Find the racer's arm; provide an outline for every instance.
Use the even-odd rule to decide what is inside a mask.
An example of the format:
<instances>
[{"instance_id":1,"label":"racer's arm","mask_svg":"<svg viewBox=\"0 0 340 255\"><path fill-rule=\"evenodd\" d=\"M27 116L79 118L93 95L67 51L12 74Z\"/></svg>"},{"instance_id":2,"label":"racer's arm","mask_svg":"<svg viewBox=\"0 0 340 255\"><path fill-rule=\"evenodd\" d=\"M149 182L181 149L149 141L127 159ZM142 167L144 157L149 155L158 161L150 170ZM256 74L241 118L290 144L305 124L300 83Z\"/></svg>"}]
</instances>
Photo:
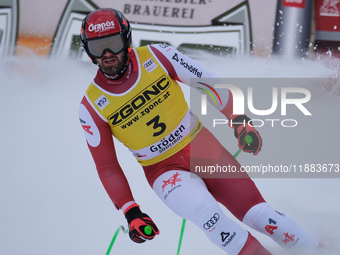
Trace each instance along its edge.
<instances>
[{"instance_id":1,"label":"racer's arm","mask_svg":"<svg viewBox=\"0 0 340 255\"><path fill-rule=\"evenodd\" d=\"M95 163L101 181L110 198L117 208L122 210L126 218L129 225L129 236L134 242L141 243L147 240L151 240L160 233L156 225L149 216L141 211L138 204L134 202L132 194L127 180L118 162L116 154L113 140L110 128L106 121L97 114L85 97L84 97L80 105L79 114L81 124L85 132L87 143Z\"/></svg>"},{"instance_id":2,"label":"racer's arm","mask_svg":"<svg viewBox=\"0 0 340 255\"><path fill-rule=\"evenodd\" d=\"M231 126L235 130L234 134L238 141L238 146L246 152L250 152L257 155L261 149L262 144L262 140L259 134L251 124L251 119L244 115L233 115L233 97L230 91L231 90L214 88L214 84L209 84L206 82L196 81L198 82L190 82L190 78L218 78L218 76L200 65L196 61L181 53L176 49L167 45L152 45L150 47L167 72L169 76L178 81L196 88L200 90L201 93L205 93L211 95L206 97L208 101L230 120ZM251 136L250 143L246 143L245 139L248 135Z\"/></svg>"},{"instance_id":3,"label":"racer's arm","mask_svg":"<svg viewBox=\"0 0 340 255\"><path fill-rule=\"evenodd\" d=\"M123 212L130 206L135 203L127 180L118 161L110 128L106 121L99 116L84 96L79 109L79 116L82 127L84 130L88 146L91 153L97 169L99 177L105 189L112 201L116 206L118 208L123 210Z\"/></svg>"},{"instance_id":4,"label":"racer's arm","mask_svg":"<svg viewBox=\"0 0 340 255\"><path fill-rule=\"evenodd\" d=\"M219 78L216 74L209 70L203 67L194 60L180 52L172 46L155 44L156 45L149 46L158 59L160 61L170 77L180 82L190 86L198 89L202 93L206 93L202 88L209 91L214 98L210 97L211 96L207 97L207 100L229 119L232 115L233 110L232 107L232 100L233 102L232 93L227 89L218 89L213 88L215 84L199 83L191 83L190 80L192 78ZM215 104L215 101L219 103ZM216 92L215 94L214 89Z\"/></svg>"}]
</instances>

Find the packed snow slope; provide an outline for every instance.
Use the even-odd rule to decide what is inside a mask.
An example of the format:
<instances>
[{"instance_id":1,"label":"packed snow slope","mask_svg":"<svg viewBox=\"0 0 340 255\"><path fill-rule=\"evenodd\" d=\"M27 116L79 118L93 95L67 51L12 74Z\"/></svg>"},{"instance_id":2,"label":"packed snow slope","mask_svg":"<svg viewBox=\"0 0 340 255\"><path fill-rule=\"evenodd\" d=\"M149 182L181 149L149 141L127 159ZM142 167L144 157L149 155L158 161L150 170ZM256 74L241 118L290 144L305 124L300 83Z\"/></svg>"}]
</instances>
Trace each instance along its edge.
<instances>
[{"instance_id":1,"label":"packed snow slope","mask_svg":"<svg viewBox=\"0 0 340 255\"><path fill-rule=\"evenodd\" d=\"M78 119L78 109L80 101L97 70L96 66L71 60L41 58L33 55L29 55L0 60L0 80L1 129L0 136L1 167L0 176L0 255L59 255L63 254L100 255L105 254L115 230L121 225L128 226L121 212L115 209L101 184L86 144L84 134ZM274 164L340 164L339 107L339 87L331 85L313 88L308 108L313 115L309 118L296 115L300 125L289 129L282 127L273 128L267 125L259 129L263 140L263 149L257 157L242 152L238 158L241 164L256 165L268 163ZM291 176L284 178L253 178L265 198L274 208L296 219L303 227L320 236L326 247L322 254L340 254L340 177L340 173L329 178L313 178L312 174L302 178ZM136 201L141 205L141 209L151 216L157 224L161 234L152 241L141 244L132 243L126 234L120 233L110 254L155 254L172 255L176 254L182 219L169 210L156 196L146 182L141 168L126 148L117 142L117 149L120 162L129 180ZM300 60L260 59L254 57L222 58L204 55L196 60L222 77L231 78L325 78L339 75L339 59ZM223 251L216 247L191 223L187 221L181 254L206 254L223 255ZM225 127L225 137L219 138L233 154L237 149L237 142L231 129ZM267 237L252 231L265 247L275 254L284 254L279 247ZM189 89L183 88L187 97ZM224 207L225 213L231 216Z\"/></svg>"}]
</instances>

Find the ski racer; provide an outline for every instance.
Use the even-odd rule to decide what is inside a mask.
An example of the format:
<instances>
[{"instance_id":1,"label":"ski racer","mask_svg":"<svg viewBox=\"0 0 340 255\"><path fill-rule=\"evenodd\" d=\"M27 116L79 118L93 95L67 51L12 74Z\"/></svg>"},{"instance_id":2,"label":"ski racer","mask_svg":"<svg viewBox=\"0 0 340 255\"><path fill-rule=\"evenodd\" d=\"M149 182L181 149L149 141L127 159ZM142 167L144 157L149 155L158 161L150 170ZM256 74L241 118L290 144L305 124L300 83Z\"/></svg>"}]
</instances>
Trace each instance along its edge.
<instances>
[{"instance_id":1,"label":"ski racer","mask_svg":"<svg viewBox=\"0 0 340 255\"><path fill-rule=\"evenodd\" d=\"M251 234L224 214L217 202L223 205L239 220L254 229L270 237L287 251L297 251L306 254L313 252L320 243L306 232L290 217L274 210L264 199L255 185L245 172L229 173L223 178L191 177L190 165L231 165L240 169L239 163L202 124L198 118L190 111L178 82L190 85L190 78L216 78L217 76L171 46L162 44L157 44L135 48L131 48L132 32L129 22L119 10L103 8L92 12L84 18L81 28L81 40L84 48L90 58L99 68L94 79L88 88L80 104L79 113L80 122L84 130L88 146L96 166L100 180L115 206L123 212L129 225L129 236L134 242L142 243L153 238L161 232L151 218L145 213L135 201L124 173L117 159L112 135L126 146L143 168L147 181L158 196L171 210L181 217L191 221L206 234L211 241L229 255L262 255L271 254ZM232 127L240 148L245 152L256 155L261 151L262 139L246 115L233 115L232 102L232 94L225 89L218 92L221 102L219 111L235 123ZM252 143L246 144L245 140L246 134L252 137ZM205 88L211 92L215 89L207 83ZM146 226L152 227L148 232L144 231Z\"/></svg>"}]
</instances>

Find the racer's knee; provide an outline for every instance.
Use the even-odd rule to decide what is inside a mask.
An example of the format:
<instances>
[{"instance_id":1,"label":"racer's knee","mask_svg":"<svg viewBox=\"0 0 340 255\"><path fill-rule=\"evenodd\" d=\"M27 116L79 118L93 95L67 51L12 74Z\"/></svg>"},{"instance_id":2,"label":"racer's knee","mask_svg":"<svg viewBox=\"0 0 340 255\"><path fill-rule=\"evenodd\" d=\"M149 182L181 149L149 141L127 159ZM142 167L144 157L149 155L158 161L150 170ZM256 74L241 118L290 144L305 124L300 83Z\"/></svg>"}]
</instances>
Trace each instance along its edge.
<instances>
[{"instance_id":1,"label":"racer's knee","mask_svg":"<svg viewBox=\"0 0 340 255\"><path fill-rule=\"evenodd\" d=\"M264 202L256 205L251 208L246 214L243 220L244 223L250 227L270 237L275 241L283 248L291 253L304 254L308 254L313 253L319 244L319 240L315 237L303 230L297 222L290 217L273 209L269 204Z\"/></svg>"},{"instance_id":2,"label":"racer's knee","mask_svg":"<svg viewBox=\"0 0 340 255\"><path fill-rule=\"evenodd\" d=\"M213 196L209 192L203 180L189 172L183 171L177 170L179 171L173 170L175 171L169 171L163 174L156 179L153 185L153 189L161 200L173 211L178 215L183 218L187 219L194 222L199 215L205 210L212 205L217 203Z\"/></svg>"}]
</instances>

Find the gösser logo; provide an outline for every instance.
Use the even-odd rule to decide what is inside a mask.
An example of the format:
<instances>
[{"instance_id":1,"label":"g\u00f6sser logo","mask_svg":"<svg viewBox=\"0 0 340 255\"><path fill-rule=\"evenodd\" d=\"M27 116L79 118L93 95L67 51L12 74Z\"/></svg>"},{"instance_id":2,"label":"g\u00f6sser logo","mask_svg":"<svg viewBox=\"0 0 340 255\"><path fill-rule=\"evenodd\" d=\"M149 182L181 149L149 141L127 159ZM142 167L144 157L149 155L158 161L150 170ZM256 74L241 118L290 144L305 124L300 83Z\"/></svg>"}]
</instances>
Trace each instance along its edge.
<instances>
[{"instance_id":1,"label":"g\u00f6sser logo","mask_svg":"<svg viewBox=\"0 0 340 255\"><path fill-rule=\"evenodd\" d=\"M211 218L211 219L206 222L203 226L204 229L207 230L208 230L215 225L220 218L220 215L217 213L215 213Z\"/></svg>"},{"instance_id":2,"label":"g\u00f6sser logo","mask_svg":"<svg viewBox=\"0 0 340 255\"><path fill-rule=\"evenodd\" d=\"M313 115L305 108L304 104L310 101L311 97L310 91L304 88L290 87L281 87L281 115L284 116L287 114L287 105L291 104L296 106L303 114L307 116ZM264 116L273 114L276 110L278 106L278 88L273 86L272 91L272 104L270 109L264 110L259 110L254 108L253 101L253 88L248 86L247 93L247 103L249 111L255 115ZM245 98L243 93L241 89L234 85L228 84L216 84L214 88L221 88L229 89L233 96L233 115L244 115L245 113L244 106L245 102ZM201 114L206 116L207 112L207 95L202 93L201 98ZM287 119L280 122L282 126L287 127L293 127L297 126L297 121L293 119ZM304 98L299 98L291 99L287 98L288 93L300 93L304 95ZM214 128L218 124L227 124L229 121L226 119L214 119L213 124ZM259 119L252 119L252 123L256 122L260 122L262 124L255 126L257 125L252 124L252 126L257 127L261 127L264 125L264 121ZM271 122L274 128L274 121L280 121L279 119L266 119L265 121ZM293 125L287 125L287 122L293 122ZM214 101L215 101L213 96L214 95L210 94ZM244 125L246 123L239 123Z\"/></svg>"}]
</instances>

